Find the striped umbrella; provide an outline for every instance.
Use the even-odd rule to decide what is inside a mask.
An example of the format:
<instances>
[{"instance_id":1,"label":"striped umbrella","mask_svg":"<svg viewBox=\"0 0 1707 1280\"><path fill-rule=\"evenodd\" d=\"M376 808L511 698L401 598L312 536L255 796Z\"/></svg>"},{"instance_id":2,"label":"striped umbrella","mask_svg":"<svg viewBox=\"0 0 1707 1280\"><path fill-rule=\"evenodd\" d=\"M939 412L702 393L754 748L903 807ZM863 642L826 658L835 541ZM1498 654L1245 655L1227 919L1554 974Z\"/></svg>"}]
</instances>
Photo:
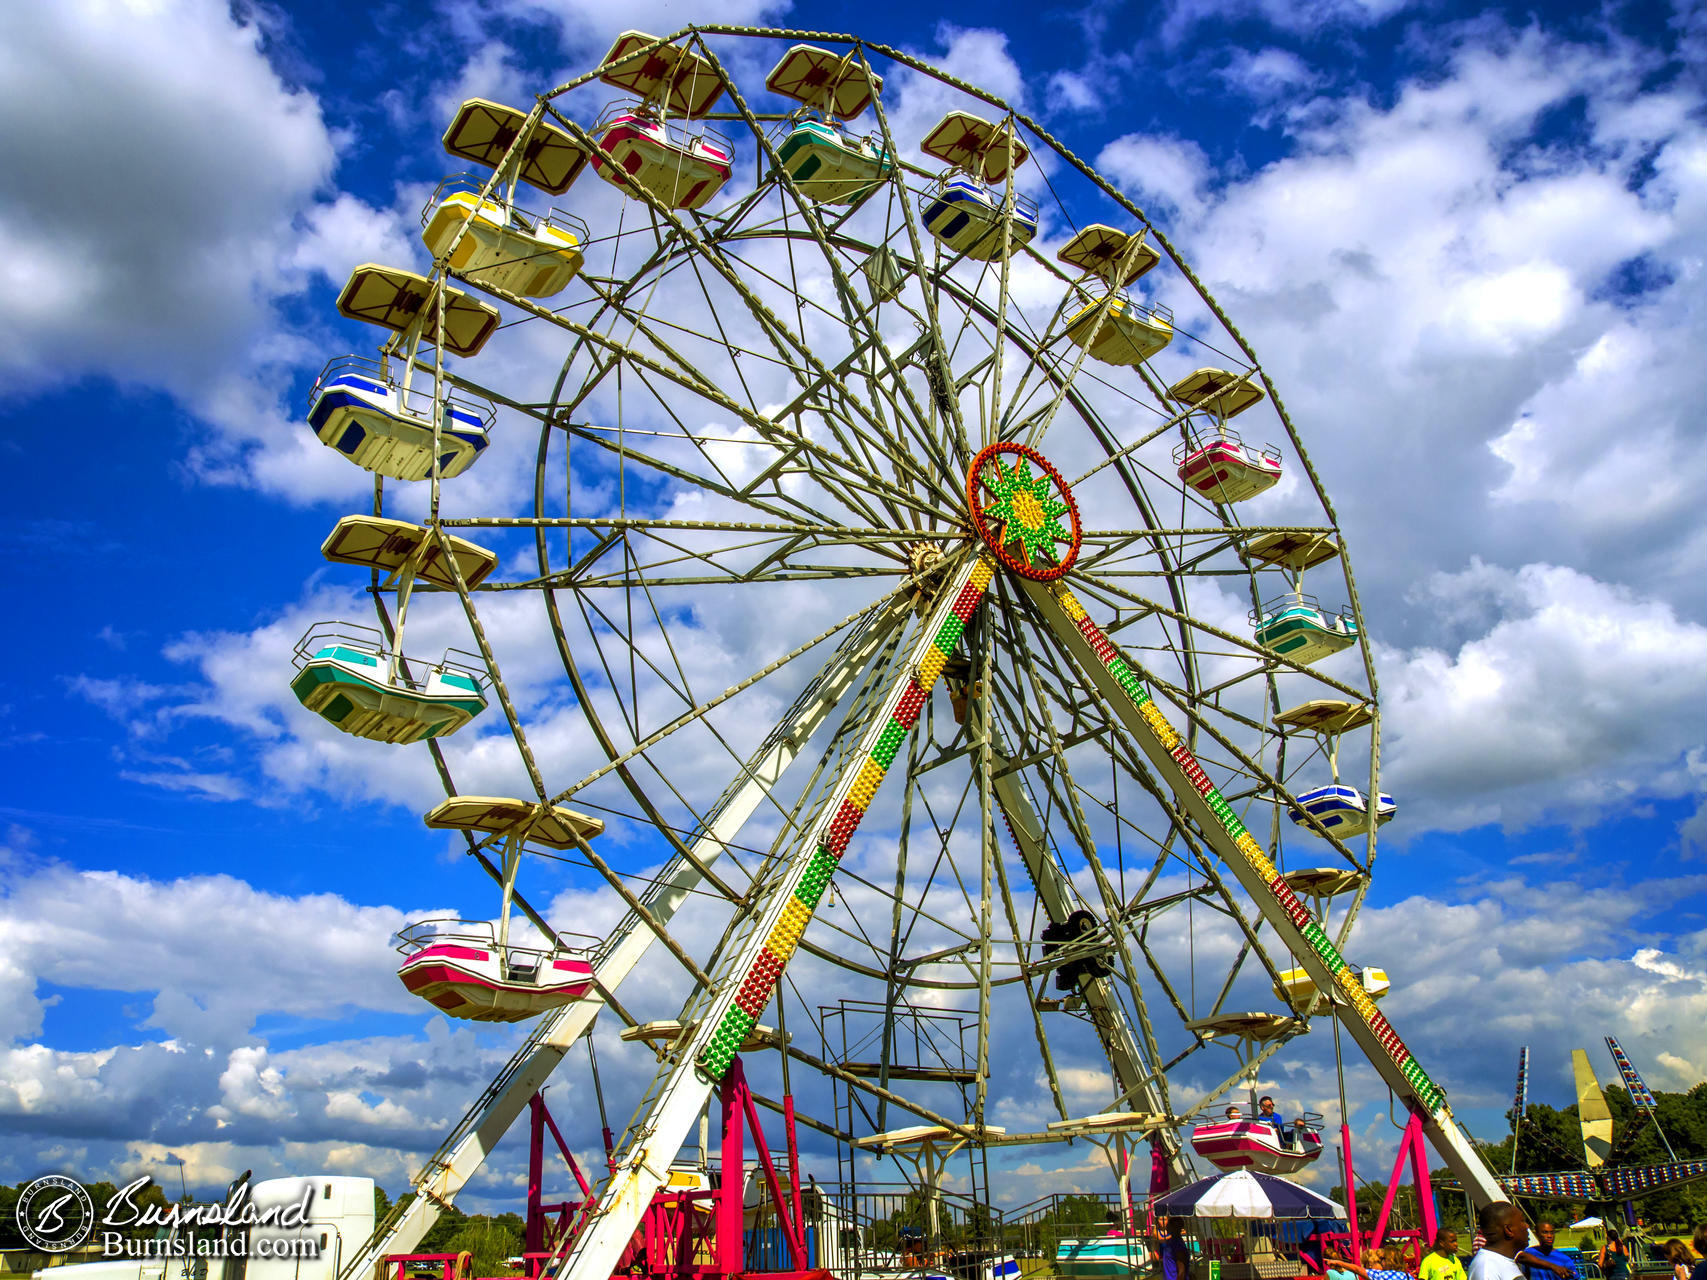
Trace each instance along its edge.
<instances>
[{"instance_id":1,"label":"striped umbrella","mask_svg":"<svg viewBox=\"0 0 1707 1280\"><path fill-rule=\"evenodd\" d=\"M1201 1180L1152 1200L1151 1209L1158 1216L1252 1218L1344 1218L1345 1208L1325 1197L1274 1175L1240 1170Z\"/></svg>"}]
</instances>

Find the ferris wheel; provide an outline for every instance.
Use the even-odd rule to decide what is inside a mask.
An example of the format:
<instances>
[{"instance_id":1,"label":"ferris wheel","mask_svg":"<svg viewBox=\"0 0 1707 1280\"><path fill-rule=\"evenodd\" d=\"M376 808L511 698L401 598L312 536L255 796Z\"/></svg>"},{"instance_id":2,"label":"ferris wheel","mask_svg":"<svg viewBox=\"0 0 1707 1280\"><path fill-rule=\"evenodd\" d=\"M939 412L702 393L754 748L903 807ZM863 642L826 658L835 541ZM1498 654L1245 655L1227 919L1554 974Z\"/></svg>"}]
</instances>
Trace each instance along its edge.
<instances>
[{"instance_id":1,"label":"ferris wheel","mask_svg":"<svg viewBox=\"0 0 1707 1280\"><path fill-rule=\"evenodd\" d=\"M523 1047L417 1178L418 1195L351 1266L413 1243L602 1010L656 1050L657 1073L613 1152L611 1180L563 1257L564 1273L608 1276L678 1146L743 1051L825 1079L835 1112L816 1121L850 1148L887 1154L1138 1136L1183 1175L1192 1158L1182 1131L1321 1015L1336 1016L1470 1187L1487 1177L1434 1083L1376 1007L1386 975L1341 956L1395 804L1381 789L1377 687L1342 535L1304 445L1253 351L1162 233L1114 186L1008 103L902 53L850 37L706 25L661 38L626 32L598 65L522 109L474 98L448 123L445 150L477 172L443 183L422 215L427 268L364 264L339 295L340 312L390 330L377 356L334 359L313 389L308 423L319 439L375 475L374 511L341 520L323 553L371 572L381 625L323 624L298 645L294 691L306 707L347 733L389 744L427 743L448 792L427 823L460 833L500 887L496 919L424 921L399 935L404 983L454 1018L535 1022ZM583 730L543 736L505 676L503 625L521 596L542 616ZM578 941L546 921L522 893L537 858L590 867L628 913L608 936ZM500 798L459 792L454 740L502 717L531 793ZM455 486L500 441L533 452L529 508L456 515ZM436 660L405 653L410 602L423 591L456 597L469 640ZM680 1008L629 1010L617 988L640 965L668 970L690 989ZM549 389L498 385L499 347L524 341L558 368ZM1064 1069L1101 1063L1092 1106ZM422 519L398 519L397 488L424 490ZM1035 1105L1014 1106L1013 1081L1034 1082ZM1180 1073L1222 1083L1179 1096ZM523 538L504 566L488 541Z\"/></svg>"}]
</instances>

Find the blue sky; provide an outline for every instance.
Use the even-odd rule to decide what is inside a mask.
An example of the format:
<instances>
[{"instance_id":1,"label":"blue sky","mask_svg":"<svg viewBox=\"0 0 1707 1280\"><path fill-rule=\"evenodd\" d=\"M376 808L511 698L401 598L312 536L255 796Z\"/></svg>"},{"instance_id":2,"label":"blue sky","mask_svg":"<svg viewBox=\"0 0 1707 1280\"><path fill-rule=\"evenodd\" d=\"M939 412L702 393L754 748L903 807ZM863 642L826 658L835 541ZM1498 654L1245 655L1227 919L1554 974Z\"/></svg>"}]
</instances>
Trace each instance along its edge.
<instances>
[{"instance_id":1,"label":"blue sky","mask_svg":"<svg viewBox=\"0 0 1707 1280\"><path fill-rule=\"evenodd\" d=\"M448 163L437 143L451 106L472 93L517 102L590 66L619 29L670 30L696 16L681 4L489 0L398 6L77 3L32 7L0 53L0 99L8 104L0 241L14 324L0 363L12 498L0 535L14 567L18 649L1 695L0 885L0 1179L61 1167L94 1175L150 1170L171 1149L206 1188L244 1167L372 1172L394 1190L508 1052L507 1033L445 1026L396 988L383 940L407 917L487 893L464 859L418 824L436 786L419 757L333 740L288 702L287 655L303 623L353 598L317 548L337 516L363 507L365 477L312 441L300 422L306 391L326 357L372 345L331 303L354 262L421 260L415 214ZM1707 29L1688 5L1481 7L1396 0L1200 0L1080 9L732 2L716 16L860 35L914 52L1016 102L1138 200L1198 268L1283 388L1342 519L1376 649L1388 726L1384 779L1406 808L1386 845L1355 949L1394 975L1388 1011L1477 1133L1497 1131L1518 1044L1535 1045L1538 1093L1565 1099L1569 1048L1615 1032L1657 1088L1685 1087L1707 1074L1707 533L1696 513L1707 476L1700 344L1707 263ZM516 471L491 459L460 493L467 511L522 511ZM565 921L599 894L584 872L545 867L529 891ZM1392 1142L1372 1074L1351 1076L1356 1125L1376 1147ZM1315 1102L1331 1092L1319 1043L1272 1078ZM567 694L539 673L525 678L541 714L562 715ZM507 1182L494 1174L472 1202L502 1204ZM1057 1185L1095 1180L1075 1152ZM664 1017L671 986L646 988Z\"/></svg>"}]
</instances>

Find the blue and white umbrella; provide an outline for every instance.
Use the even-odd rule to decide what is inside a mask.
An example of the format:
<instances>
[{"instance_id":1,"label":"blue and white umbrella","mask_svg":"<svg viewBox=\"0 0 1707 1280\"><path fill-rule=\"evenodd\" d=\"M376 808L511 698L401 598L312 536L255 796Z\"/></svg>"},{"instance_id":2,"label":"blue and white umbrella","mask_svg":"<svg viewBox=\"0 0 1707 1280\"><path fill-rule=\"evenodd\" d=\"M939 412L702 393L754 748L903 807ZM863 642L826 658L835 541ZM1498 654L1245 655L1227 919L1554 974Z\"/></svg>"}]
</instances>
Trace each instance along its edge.
<instances>
[{"instance_id":1,"label":"blue and white umbrella","mask_svg":"<svg viewBox=\"0 0 1707 1280\"><path fill-rule=\"evenodd\" d=\"M1248 1218L1344 1218L1345 1208L1327 1198L1278 1176L1241 1170L1199 1181L1169 1192L1151 1201L1151 1208L1157 1216Z\"/></svg>"}]
</instances>

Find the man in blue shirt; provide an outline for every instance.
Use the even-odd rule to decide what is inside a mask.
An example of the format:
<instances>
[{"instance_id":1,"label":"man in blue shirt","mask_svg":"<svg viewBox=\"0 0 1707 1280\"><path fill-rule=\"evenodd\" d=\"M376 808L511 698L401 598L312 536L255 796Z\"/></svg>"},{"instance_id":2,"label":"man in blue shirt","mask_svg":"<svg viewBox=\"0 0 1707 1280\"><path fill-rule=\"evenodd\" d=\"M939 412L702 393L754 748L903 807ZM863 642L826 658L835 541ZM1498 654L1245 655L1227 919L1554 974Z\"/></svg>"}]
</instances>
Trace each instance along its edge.
<instances>
[{"instance_id":1,"label":"man in blue shirt","mask_svg":"<svg viewBox=\"0 0 1707 1280\"><path fill-rule=\"evenodd\" d=\"M1576 1261L1571 1255L1554 1247L1557 1226L1549 1221L1542 1221L1535 1226L1535 1233L1540 1245L1527 1247L1519 1252L1515 1260L1530 1280L1547 1280L1549 1276L1562 1280L1581 1280Z\"/></svg>"}]
</instances>

